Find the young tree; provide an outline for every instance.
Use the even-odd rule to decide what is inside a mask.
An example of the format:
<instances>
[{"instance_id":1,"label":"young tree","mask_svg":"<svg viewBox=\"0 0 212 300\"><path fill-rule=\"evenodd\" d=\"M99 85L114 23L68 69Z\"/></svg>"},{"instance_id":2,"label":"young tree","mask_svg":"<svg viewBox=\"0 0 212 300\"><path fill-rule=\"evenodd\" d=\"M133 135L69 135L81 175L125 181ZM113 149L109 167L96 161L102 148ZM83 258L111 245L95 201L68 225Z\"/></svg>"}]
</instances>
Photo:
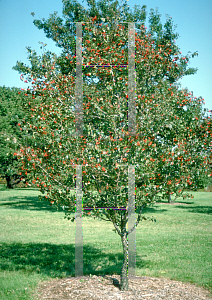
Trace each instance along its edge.
<instances>
[{"instance_id":1,"label":"young tree","mask_svg":"<svg viewBox=\"0 0 212 300\"><path fill-rule=\"evenodd\" d=\"M203 169L194 163L198 157L207 172L208 155L204 158L199 156L199 150L204 140L204 148L211 148L210 138L211 118L209 117L203 138L194 131L202 126L198 113L194 109L192 122L187 125L183 107L192 102L192 96L179 88L176 83L179 78L192 71L186 68L190 57L181 54L173 39L172 25L169 18L162 31L157 13L152 12L150 19L150 31L142 24L136 26L135 40L136 58L136 69L135 130L128 128L128 70L119 66L111 67L112 64L128 64L128 50L126 46L128 39L128 22L144 22L146 17L145 8L135 10L134 14L130 14L125 6L121 9L117 9L117 2L113 3L100 1L97 5L94 1L88 1L90 9L87 13L78 3L63 1L64 7L63 12L67 22L62 26L62 20L54 14L46 21L36 21L36 23L65 50L70 72L65 73L57 57L46 61L43 78L33 76L32 87L26 93L25 115L20 126L32 132L30 146L26 144L13 154L20 160L20 165L28 177L28 184L36 184L43 194L47 193L43 198L59 206L64 206L68 219L75 208L75 197L69 192L75 188L74 178L76 165L83 165L83 206L92 208L90 216L112 222L122 241L124 258L121 273L121 290L128 290L127 263L127 238L129 233L133 231L140 221L143 208L167 197L167 193L173 191L182 196L193 197L183 192L184 188L193 183L195 171ZM72 22L87 22L91 20L93 24L83 23L83 39L85 51L83 64L110 65L110 67L93 69L90 65L83 69L83 75L92 78L98 77L98 82L85 85L83 101L83 135L75 135L77 119L74 111L75 79L74 69L76 64L71 55L76 43L71 33ZM138 214L136 224L131 228L127 228L128 217L127 210L94 210L95 207L128 207L127 188L127 164L135 166L136 210ZM202 98L195 99L195 105L201 108ZM102 22L102 17L106 19L110 20L116 18L118 22ZM97 194L93 194L90 188L91 185L96 187ZM178 151L172 150L175 145ZM61 62L65 59L61 56Z\"/></svg>"},{"instance_id":2,"label":"young tree","mask_svg":"<svg viewBox=\"0 0 212 300\"><path fill-rule=\"evenodd\" d=\"M56 12L50 16L49 20L34 20L34 24L40 29L43 29L47 37L53 39L58 47L62 49L61 55L57 57L55 54L49 51L44 52L42 56L37 55L35 51L28 47L29 59L31 66L27 66L18 61L14 68L24 75L28 75L28 83L32 82L34 77L44 79L44 75L48 72L48 66L53 59L55 62L55 72L66 75L68 74L74 77L76 73L75 70L75 25L71 22L84 21L89 21L96 16L96 20L103 20L107 22L111 20L116 24L111 26L116 29L118 22L129 21L139 22L144 25L146 21L146 6L141 7L136 5L133 12L130 11L126 1L121 8L118 1L100 1L97 3L94 1L88 1L88 11L82 6L74 1L65 0L63 3L63 18L59 17ZM165 65L162 64L160 71L151 78L146 76L145 83L143 80L143 93L145 93L147 87L151 87L153 83L157 83L157 77L164 78L169 82L172 83L183 76L196 73L196 69L188 67L189 57L194 57L198 52L182 57L178 61L176 53L181 53L175 42L179 34L174 32L171 18L167 18L166 23L162 26L159 15L157 11L151 10L149 21L149 30L147 34L151 34L156 48L160 46L163 47L169 45L169 50L166 54L167 61L177 60L177 66L173 71L165 69ZM85 80L84 84L88 85L87 75L86 77L87 67L82 70ZM127 42L124 43L121 41L120 49L126 49ZM100 89L102 80L98 76L99 84L92 82L95 87L97 84ZM182 114L183 109L175 110L176 114ZM135 24L138 31L140 31L140 24ZM91 33L96 25L89 29ZM142 78L143 74L138 75ZM94 78L92 75L90 79Z\"/></svg>"}]
</instances>

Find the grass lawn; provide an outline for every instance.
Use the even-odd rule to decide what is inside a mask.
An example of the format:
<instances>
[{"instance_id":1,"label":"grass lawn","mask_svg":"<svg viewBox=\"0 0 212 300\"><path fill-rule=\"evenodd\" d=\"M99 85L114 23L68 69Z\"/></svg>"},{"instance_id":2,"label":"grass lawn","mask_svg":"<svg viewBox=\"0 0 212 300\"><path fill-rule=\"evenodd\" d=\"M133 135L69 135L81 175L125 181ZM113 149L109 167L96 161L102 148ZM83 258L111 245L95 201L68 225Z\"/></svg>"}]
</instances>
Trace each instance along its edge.
<instances>
[{"instance_id":1,"label":"grass lawn","mask_svg":"<svg viewBox=\"0 0 212 300\"><path fill-rule=\"evenodd\" d=\"M59 278L75 276L75 223L64 219L64 212L55 210L54 206L50 207L48 203L40 202L38 198L39 191L35 189L22 189L6 190L2 184L0 190L0 224L1 228L0 239L0 300L33 299L32 295L36 288L39 281L47 280L53 278ZM177 201L188 205L176 205L158 204L145 210L144 214L157 220L156 222L142 221L136 229L136 276L164 277L190 283L207 288L212 293L211 275L212 271L212 194L205 192L193 192L194 198L185 200L178 197ZM83 218L83 259L84 275L120 274L123 256L120 236L113 231L114 227L110 222L101 221L91 218Z\"/></svg>"}]
</instances>

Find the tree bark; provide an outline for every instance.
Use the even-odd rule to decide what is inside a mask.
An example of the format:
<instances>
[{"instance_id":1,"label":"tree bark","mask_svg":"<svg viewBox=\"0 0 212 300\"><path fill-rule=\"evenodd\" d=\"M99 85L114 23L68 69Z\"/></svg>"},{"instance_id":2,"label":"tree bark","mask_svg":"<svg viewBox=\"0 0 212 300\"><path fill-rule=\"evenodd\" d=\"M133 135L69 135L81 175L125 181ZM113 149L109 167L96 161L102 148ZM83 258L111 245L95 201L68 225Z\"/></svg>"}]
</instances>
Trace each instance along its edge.
<instances>
[{"instance_id":1,"label":"tree bark","mask_svg":"<svg viewBox=\"0 0 212 300\"><path fill-rule=\"evenodd\" d=\"M123 263L121 271L120 279L120 290L125 291L129 290L128 289L128 247L127 236L127 232L125 228L124 229L122 232L121 241L122 239L123 252L124 256Z\"/></svg>"}]
</instances>

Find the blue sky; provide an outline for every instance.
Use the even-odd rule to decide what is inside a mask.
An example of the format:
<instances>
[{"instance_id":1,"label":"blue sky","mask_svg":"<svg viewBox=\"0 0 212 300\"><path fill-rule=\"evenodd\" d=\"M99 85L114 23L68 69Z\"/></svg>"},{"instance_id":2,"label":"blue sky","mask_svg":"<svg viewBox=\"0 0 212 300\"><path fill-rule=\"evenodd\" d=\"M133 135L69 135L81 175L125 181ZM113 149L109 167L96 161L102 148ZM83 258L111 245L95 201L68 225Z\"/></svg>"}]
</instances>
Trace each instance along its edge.
<instances>
[{"instance_id":1,"label":"blue sky","mask_svg":"<svg viewBox=\"0 0 212 300\"><path fill-rule=\"evenodd\" d=\"M193 59L189 66L198 68L197 74L188 76L181 80L182 87L187 87L196 97L203 96L205 103L204 108L212 109L212 61L211 57L212 41L211 35L212 29L212 0L145 0L139 1L129 0L128 5L133 10L134 5L147 5L147 12L149 13L150 9L158 7L158 10L161 15L163 25L167 14L172 17L173 23L177 25L176 31L180 35L177 41L177 45L181 48L182 54L186 54L190 51L193 52L198 51L199 55ZM62 1L58 0L0 0L0 86L12 87L27 88L27 84L20 80L20 74L11 68L15 65L17 60L28 64L26 46L29 46L41 54L39 41L47 44L47 48L55 53L59 54L60 50L56 47L54 42L46 37L42 30L38 30L33 23L33 18L30 13L35 12L35 19L48 18L50 13L57 11L62 17ZM87 2L78 1L85 7L87 7Z\"/></svg>"}]
</instances>

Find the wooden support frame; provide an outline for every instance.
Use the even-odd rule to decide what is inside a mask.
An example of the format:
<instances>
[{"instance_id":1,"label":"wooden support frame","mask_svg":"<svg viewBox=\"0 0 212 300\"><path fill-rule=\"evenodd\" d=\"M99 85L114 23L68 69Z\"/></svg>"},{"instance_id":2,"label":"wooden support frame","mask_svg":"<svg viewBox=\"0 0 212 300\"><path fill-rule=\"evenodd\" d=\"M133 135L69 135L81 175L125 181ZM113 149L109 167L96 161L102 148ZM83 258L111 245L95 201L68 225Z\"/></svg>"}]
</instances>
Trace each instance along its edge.
<instances>
[{"instance_id":1,"label":"wooden support frame","mask_svg":"<svg viewBox=\"0 0 212 300\"><path fill-rule=\"evenodd\" d=\"M136 76L135 67L135 31L133 22L128 22L128 130L131 135L134 135L136 131L136 120L135 97L135 80ZM82 215L83 211L82 206L82 199L83 195L82 190L82 165L76 165L76 192L75 215L76 228L75 245L75 277L79 276L83 276L83 243L82 220ZM86 22L77 22L76 25L76 87L75 96L76 130L75 135L79 136L83 135L83 91L82 68L82 24ZM132 228L135 224L135 165L126 165L128 168L128 230ZM135 275L136 263L136 253L135 249L136 243L136 227L128 236L128 276Z\"/></svg>"}]
</instances>

